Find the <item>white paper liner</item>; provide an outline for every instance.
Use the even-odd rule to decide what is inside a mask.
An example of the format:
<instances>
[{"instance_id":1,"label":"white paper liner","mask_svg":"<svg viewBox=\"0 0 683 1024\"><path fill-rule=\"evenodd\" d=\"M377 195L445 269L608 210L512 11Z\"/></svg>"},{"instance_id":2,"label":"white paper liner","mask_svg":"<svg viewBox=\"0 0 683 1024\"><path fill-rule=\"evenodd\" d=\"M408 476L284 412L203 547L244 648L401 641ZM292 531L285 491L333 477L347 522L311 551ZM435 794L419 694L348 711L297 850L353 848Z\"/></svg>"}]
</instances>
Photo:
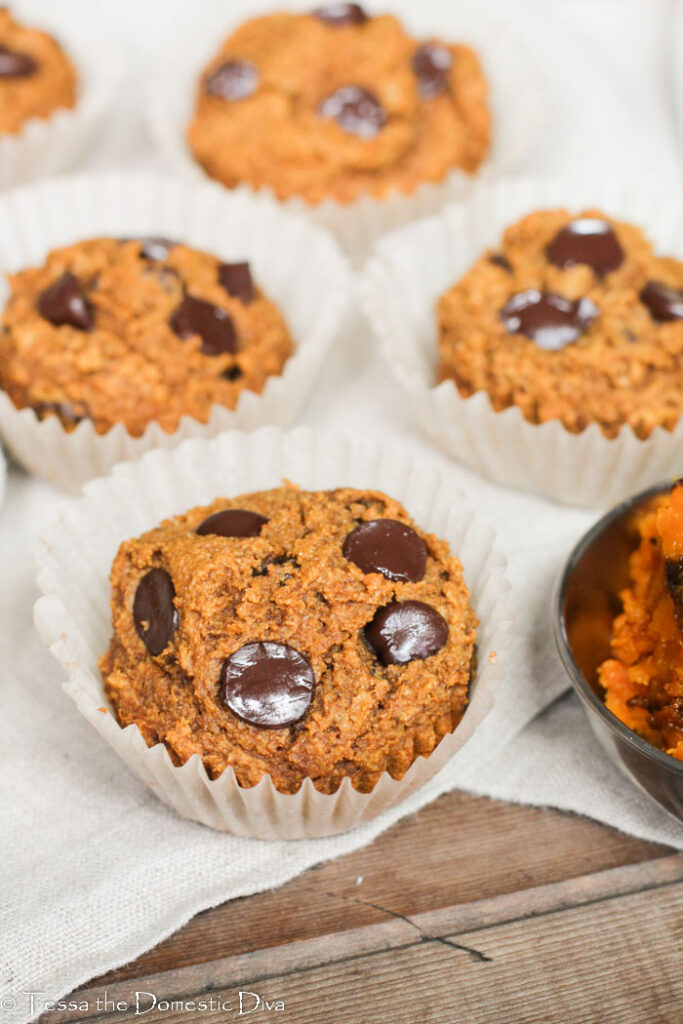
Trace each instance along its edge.
<instances>
[{"instance_id":1,"label":"white paper liner","mask_svg":"<svg viewBox=\"0 0 683 1024\"><path fill-rule=\"evenodd\" d=\"M42 536L37 554L38 584L44 595L35 606L35 619L40 635L69 674L65 688L80 710L141 780L178 813L217 829L264 839L318 837L345 831L371 819L424 784L462 747L494 705L496 691L504 677L501 663L510 642L510 615L504 557L493 549L494 533L464 507L461 493L424 459L408 459L399 447L300 428L284 433L274 428L264 428L252 434L228 433L209 441L189 441L172 452L152 451L138 462L118 465L110 476L87 484L84 498ZM468 708L456 731L444 738L429 758L419 757L400 782L384 774L370 795L355 792L347 778L335 795L320 794L308 779L296 795L280 794L267 776L255 788L240 788L231 767L217 780L210 780L197 754L181 767L174 766L163 744L148 748L135 724L122 730L109 708L96 659L107 649L111 633L109 569L121 541L155 526L161 519L223 496L279 486L285 477L308 489L328 489L345 485L383 490L403 502L420 527L448 540L453 553L461 559L475 610L481 622L478 632L478 666Z\"/></svg>"},{"instance_id":2,"label":"white paper liner","mask_svg":"<svg viewBox=\"0 0 683 1024\"><path fill-rule=\"evenodd\" d=\"M438 24L416 9L402 22L417 39L441 34L449 40L471 44L479 53L490 88L490 102L493 116L491 152L475 176L494 177L515 170L526 155L546 116L547 92L533 67L533 62L515 28L495 7L488 7L484 0L460 0L448 10L448 17ZM195 180L208 180L204 170L196 163L186 143L185 132L193 112L200 72L217 50L222 40L236 28L239 20L222 22L213 8L188 27L192 35L184 34L177 50L162 61L150 85L147 109L150 132L172 167ZM333 232L355 262L364 259L377 237L413 218L424 216L467 193L475 177L456 169L438 184L426 183L409 195L396 190L381 200L368 196L346 205L329 198L314 206L295 196L280 202L287 208L302 212ZM310 0L299 0L288 7L311 10ZM236 191L251 191L246 184ZM262 192L273 196L267 188Z\"/></svg>"},{"instance_id":3,"label":"white paper liner","mask_svg":"<svg viewBox=\"0 0 683 1024\"><path fill-rule=\"evenodd\" d=\"M334 239L308 221L285 211L265 197L230 194L215 184L192 184L154 175L114 173L68 177L28 186L0 198L0 273L42 263L49 249L100 235L120 237L152 234L174 238L228 260L247 259L252 264L255 280L281 309L292 334L296 348L279 375L270 376L261 395L244 389L234 410L215 404L207 424L185 416L172 434L152 422L140 437L132 437L122 423L98 436L91 421L85 419L69 434L54 415L40 421L32 409L17 410L8 395L0 390L0 432L14 457L31 471L64 488L76 489L86 480L107 472L116 462L137 457L155 447L172 447L191 437L210 437L226 429L251 429L266 423L289 426L304 402L342 322L351 281L349 268ZM9 290L6 280L0 281L0 306L5 303Z\"/></svg>"},{"instance_id":4,"label":"white paper liner","mask_svg":"<svg viewBox=\"0 0 683 1024\"><path fill-rule=\"evenodd\" d=\"M460 461L499 482L571 504L591 506L609 505L671 474L683 473L683 417L672 432L657 428L647 440L641 440L625 425L614 439L607 439L595 423L579 434L571 434L558 420L535 425L526 420L516 405L496 413L485 391L463 399L452 380L435 385L438 359L437 300L490 247L498 245L505 227L533 210L564 207L574 212L593 207L642 227L659 253L683 258L683 204L673 195L663 204L656 190L642 192L606 182L517 180L477 186L467 201L449 206L440 215L406 226L381 240L365 266L362 285L363 305L387 360L423 427L440 446Z\"/></svg>"},{"instance_id":5,"label":"white paper liner","mask_svg":"<svg viewBox=\"0 0 683 1024\"><path fill-rule=\"evenodd\" d=\"M0 134L0 190L63 171L76 165L113 99L122 73L122 61L113 48L89 45L87 41L72 39L68 26L52 12L40 9L34 13L23 9L17 14L22 23L53 33L74 65L78 77L76 106L72 109L58 109L47 118L30 118L16 135Z\"/></svg>"}]
</instances>

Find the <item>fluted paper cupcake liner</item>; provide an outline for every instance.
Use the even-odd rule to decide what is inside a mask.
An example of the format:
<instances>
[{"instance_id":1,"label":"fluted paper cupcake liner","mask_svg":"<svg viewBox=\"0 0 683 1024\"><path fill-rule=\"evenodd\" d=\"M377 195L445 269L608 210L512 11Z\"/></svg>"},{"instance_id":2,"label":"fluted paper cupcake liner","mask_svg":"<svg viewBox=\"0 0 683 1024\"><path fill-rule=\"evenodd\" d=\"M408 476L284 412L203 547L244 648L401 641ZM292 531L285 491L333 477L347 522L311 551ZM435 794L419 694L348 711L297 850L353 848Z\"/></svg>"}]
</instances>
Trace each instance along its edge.
<instances>
[{"instance_id":1,"label":"fluted paper cupcake liner","mask_svg":"<svg viewBox=\"0 0 683 1024\"><path fill-rule=\"evenodd\" d=\"M381 199L365 196L352 203L342 203L330 198L313 205L296 196L279 202L285 207L305 214L334 233L355 262L364 259L377 237L403 223L439 210L445 203L466 195L475 177L494 177L514 170L527 153L544 119L547 94L533 69L533 63L526 52L523 38L517 39L516 27L501 16L498 8L489 8L483 0L461 0L449 10L447 28L434 21L405 26L420 39L439 34L450 40L471 44L480 56L489 85L493 119L491 152L475 176L456 169L438 183L425 183L409 194L394 190ZM204 171L194 159L184 137L192 114L201 71L216 51L222 39L238 26L222 23L213 10L193 23L191 37L184 36L177 52L170 53L151 82L147 107L150 132L172 167L195 180L208 180ZM302 0L293 6L311 10L309 0ZM410 14L414 20L421 16L417 9ZM245 183L237 191L251 191ZM260 192L273 195L266 187Z\"/></svg>"},{"instance_id":2,"label":"fluted paper cupcake liner","mask_svg":"<svg viewBox=\"0 0 683 1024\"><path fill-rule=\"evenodd\" d=\"M155 175L115 173L69 177L32 185L0 197L0 271L11 272L42 262L50 249L100 235L122 237L153 234L174 238L227 259L248 259L253 266L255 279L283 312L296 348L279 375L270 376L260 394L244 389L234 410L215 404L206 424L185 415L174 432L166 433L158 423L151 423L140 437L133 437L121 423L100 436L89 419L81 422L72 432L66 432L55 415L41 421L30 407L18 411L7 394L0 391L0 430L11 453L28 469L67 489L77 489L84 481L107 472L116 462L137 457L155 447L172 447L190 437L210 437L226 429L251 429L266 423L289 426L303 404L342 322L351 281L347 264L333 238L306 220L284 211L265 197L229 194L213 184L195 185ZM9 285L0 282L0 305L5 303Z\"/></svg>"},{"instance_id":3,"label":"fluted paper cupcake liner","mask_svg":"<svg viewBox=\"0 0 683 1024\"><path fill-rule=\"evenodd\" d=\"M110 476L87 484L84 497L42 536L37 554L38 582L44 596L36 603L35 620L41 636L68 673L65 688L83 714L138 777L179 814L214 828L263 839L317 837L338 833L367 822L420 787L457 753L492 708L502 679L504 655L510 644L510 615L504 557L494 550L494 533L465 508L462 496L429 461L407 458L399 447L301 429L284 433L274 428L264 428L252 434L227 433L209 441L188 441L172 452L158 451L146 454L139 462L118 465ZM455 731L445 737L429 757L420 756L400 781L385 773L369 795L356 792L346 778L336 794L321 794L308 779L296 794L278 793L268 775L254 788L239 787L232 767L212 781L197 754L181 767L174 766L164 744L147 747L136 724L121 729L109 706L96 660L108 647L111 632L109 571L120 542L155 526L161 519L223 496L277 487L285 477L308 489L329 489L341 486L381 489L401 501L422 528L446 539L462 562L473 605L481 623L478 629L478 666L465 715Z\"/></svg>"},{"instance_id":4,"label":"fluted paper cupcake liner","mask_svg":"<svg viewBox=\"0 0 683 1024\"><path fill-rule=\"evenodd\" d=\"M565 207L574 213L591 207L642 227L660 254L683 257L683 204L673 195L663 204L658 193L622 188L611 182L515 180L477 186L467 201L447 207L438 217L426 218L382 238L365 267L362 284L363 304L389 365L422 426L441 447L462 462L498 482L576 505L610 505L666 476L683 472L683 417L672 432L658 427L646 441L638 438L629 426L623 426L616 437L609 440L595 423L577 435L569 432L558 419L537 425L526 420L516 405L496 412L484 391L463 399L451 379L437 384L438 336L436 306L439 296L458 280L487 249L498 244L506 227L533 210Z\"/></svg>"}]
</instances>

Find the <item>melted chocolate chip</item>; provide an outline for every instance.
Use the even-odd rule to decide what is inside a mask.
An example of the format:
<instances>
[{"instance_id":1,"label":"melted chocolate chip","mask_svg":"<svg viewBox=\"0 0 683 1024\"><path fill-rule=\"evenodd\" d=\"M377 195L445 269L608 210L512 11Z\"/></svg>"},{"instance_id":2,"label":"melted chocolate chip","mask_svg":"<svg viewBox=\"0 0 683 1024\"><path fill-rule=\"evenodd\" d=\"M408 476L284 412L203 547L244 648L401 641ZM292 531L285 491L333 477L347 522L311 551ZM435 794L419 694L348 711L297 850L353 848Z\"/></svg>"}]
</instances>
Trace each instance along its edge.
<instances>
[{"instance_id":1,"label":"melted chocolate chip","mask_svg":"<svg viewBox=\"0 0 683 1024\"><path fill-rule=\"evenodd\" d=\"M37 63L33 58L25 54L13 51L0 44L0 78L4 78L27 77L33 75L37 69Z\"/></svg>"},{"instance_id":2,"label":"melted chocolate chip","mask_svg":"<svg viewBox=\"0 0 683 1024\"><path fill-rule=\"evenodd\" d=\"M426 569L427 549L423 540L409 525L390 519L376 519L361 524L346 537L343 547L343 555L356 565L365 573L378 572L390 580L416 582L422 579Z\"/></svg>"},{"instance_id":3,"label":"melted chocolate chip","mask_svg":"<svg viewBox=\"0 0 683 1024\"><path fill-rule=\"evenodd\" d=\"M362 25L368 20L368 16L360 5L355 3L350 3L340 2L327 5L319 8L313 11L313 16L329 25L337 27L349 25Z\"/></svg>"},{"instance_id":4,"label":"melted chocolate chip","mask_svg":"<svg viewBox=\"0 0 683 1024\"><path fill-rule=\"evenodd\" d=\"M507 257L502 253L495 253L489 256L489 262L511 274L512 271L512 267Z\"/></svg>"},{"instance_id":5,"label":"melted chocolate chip","mask_svg":"<svg viewBox=\"0 0 683 1024\"><path fill-rule=\"evenodd\" d=\"M452 54L445 46L435 43L425 43L418 48L413 56L412 65L418 80L418 91L423 98L433 98L445 92L448 87L450 71L452 64Z\"/></svg>"},{"instance_id":6,"label":"melted chocolate chip","mask_svg":"<svg viewBox=\"0 0 683 1024\"><path fill-rule=\"evenodd\" d=\"M183 340L197 334L202 338L201 353L212 356L235 352L237 347L237 335L232 319L227 311L209 302L186 294L181 303L172 314L170 326Z\"/></svg>"},{"instance_id":7,"label":"melted chocolate chip","mask_svg":"<svg viewBox=\"0 0 683 1024\"><path fill-rule=\"evenodd\" d=\"M312 702L316 681L310 662L305 656L291 646L272 642L256 642L246 644L224 661L220 678L223 701L232 712L247 723L266 728L280 728L291 725L305 715Z\"/></svg>"},{"instance_id":8,"label":"melted chocolate chip","mask_svg":"<svg viewBox=\"0 0 683 1024\"><path fill-rule=\"evenodd\" d=\"M652 317L659 322L666 322L683 319L683 291L666 285L661 282L650 280L640 292L640 300L648 309Z\"/></svg>"},{"instance_id":9,"label":"melted chocolate chip","mask_svg":"<svg viewBox=\"0 0 683 1024\"><path fill-rule=\"evenodd\" d=\"M174 604L175 590L170 576L165 570L156 568L149 571L139 582L135 595L133 606L133 616L137 632L151 655L156 656L166 648L177 625L177 611Z\"/></svg>"},{"instance_id":10,"label":"melted chocolate chip","mask_svg":"<svg viewBox=\"0 0 683 1024\"><path fill-rule=\"evenodd\" d=\"M359 86L349 85L341 88L324 100L318 108L322 117L334 119L341 128L347 132L367 139L375 137L387 122L387 112L371 92Z\"/></svg>"},{"instance_id":11,"label":"melted chocolate chip","mask_svg":"<svg viewBox=\"0 0 683 1024\"><path fill-rule=\"evenodd\" d=\"M579 218L561 229L546 247L546 256L551 263L562 269L581 264L587 264L593 269L597 276L602 277L620 266L624 258L623 250L612 227L605 221L594 218Z\"/></svg>"},{"instance_id":12,"label":"melted chocolate chip","mask_svg":"<svg viewBox=\"0 0 683 1024\"><path fill-rule=\"evenodd\" d=\"M238 262L236 263L222 263L219 267L218 274L219 282L231 296L235 297L245 304L251 303L255 296L254 287L249 262Z\"/></svg>"},{"instance_id":13,"label":"melted chocolate chip","mask_svg":"<svg viewBox=\"0 0 683 1024\"><path fill-rule=\"evenodd\" d=\"M541 349L556 350L578 339L597 316L599 311L593 302L585 297L575 302L553 293L541 293L533 288L513 296L500 311L500 316L508 332L512 334L523 334L535 342Z\"/></svg>"},{"instance_id":14,"label":"melted chocolate chip","mask_svg":"<svg viewBox=\"0 0 683 1024\"><path fill-rule=\"evenodd\" d=\"M259 71L252 62L244 60L234 59L226 62L220 66L208 76L205 82L205 91L209 94L226 100L235 101L247 98L255 92L259 82Z\"/></svg>"},{"instance_id":15,"label":"melted chocolate chip","mask_svg":"<svg viewBox=\"0 0 683 1024\"><path fill-rule=\"evenodd\" d=\"M426 658L438 652L448 640L449 630L446 620L431 606L415 599L402 602L393 602L380 609L364 630L365 639L376 654L382 665L403 664L414 660Z\"/></svg>"},{"instance_id":16,"label":"melted chocolate chip","mask_svg":"<svg viewBox=\"0 0 683 1024\"><path fill-rule=\"evenodd\" d=\"M198 526L195 532L199 535L213 535L225 537L254 537L259 535L263 526L268 520L263 516L251 511L239 509L227 509L211 515Z\"/></svg>"},{"instance_id":17,"label":"melted chocolate chip","mask_svg":"<svg viewBox=\"0 0 683 1024\"><path fill-rule=\"evenodd\" d=\"M70 272L66 272L44 291L38 298L37 307L41 316L56 326L69 325L84 331L90 331L94 325L94 317L92 307L88 301L77 277Z\"/></svg>"}]
</instances>

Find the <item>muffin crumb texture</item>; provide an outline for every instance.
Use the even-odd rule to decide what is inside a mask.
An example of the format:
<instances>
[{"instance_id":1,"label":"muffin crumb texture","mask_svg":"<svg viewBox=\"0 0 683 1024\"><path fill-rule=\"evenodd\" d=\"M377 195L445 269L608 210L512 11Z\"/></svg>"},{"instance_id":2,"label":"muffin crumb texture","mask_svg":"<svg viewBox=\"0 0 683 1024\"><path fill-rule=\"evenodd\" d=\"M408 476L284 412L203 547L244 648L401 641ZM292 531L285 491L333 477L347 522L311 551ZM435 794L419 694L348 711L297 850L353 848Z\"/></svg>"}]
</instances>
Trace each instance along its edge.
<instances>
[{"instance_id":1,"label":"muffin crumb texture","mask_svg":"<svg viewBox=\"0 0 683 1024\"><path fill-rule=\"evenodd\" d=\"M154 530L121 544L111 572L113 635L108 652L99 660L107 695L122 727L136 722L148 746L163 742L177 765L198 754L212 778L231 765L241 786L252 787L268 774L279 791L293 794L307 777L323 793L333 793L347 776L358 791L370 792L384 771L400 779L418 755L429 755L439 741L456 727L465 710L474 662L476 623L459 561L450 555L447 543L419 530L399 503L379 492L344 489L313 493L289 486L221 500L167 520Z\"/></svg>"},{"instance_id":2,"label":"muffin crumb texture","mask_svg":"<svg viewBox=\"0 0 683 1024\"><path fill-rule=\"evenodd\" d=\"M657 427L673 430L683 410L683 262L656 255L640 228L610 218L596 209L573 215L562 209L534 212L507 229L500 246L485 253L466 274L441 297L438 304L439 380L452 379L463 397L486 391L496 412L516 405L528 421L538 424L557 419L574 434L597 422L604 435L613 439L625 423L643 440Z\"/></svg>"},{"instance_id":3,"label":"muffin crumb texture","mask_svg":"<svg viewBox=\"0 0 683 1024\"><path fill-rule=\"evenodd\" d=\"M58 108L74 108L76 101L76 72L71 62L54 38L45 32L18 24L7 8L0 8L0 134L17 134L28 119L35 118L46 118Z\"/></svg>"},{"instance_id":4,"label":"muffin crumb texture","mask_svg":"<svg viewBox=\"0 0 683 1024\"><path fill-rule=\"evenodd\" d=\"M57 416L67 431L74 430L83 419L91 420L97 433L103 434L121 422L132 436L140 436L152 421L171 433L184 415L206 423L215 404L234 408L243 389L261 393L269 376L280 373L294 346L282 314L254 283L248 263L223 263L216 257L164 238L125 239L97 238L50 252L43 267L27 269L10 276L11 295L4 309L0 334L0 384L18 408L31 407L39 417Z\"/></svg>"},{"instance_id":5,"label":"muffin crumb texture","mask_svg":"<svg viewBox=\"0 0 683 1024\"><path fill-rule=\"evenodd\" d=\"M187 137L190 150L208 174L230 188L242 183L272 190L281 199L299 195L313 205L328 197L348 203L365 194L381 198L391 191L412 192L423 182L439 182L455 167L469 173L476 170L488 152L490 125L486 83L476 53L466 45L453 45L434 39L415 41L392 15L371 17L357 4L333 4L306 14L279 13L248 20L229 37L203 72Z\"/></svg>"}]
</instances>

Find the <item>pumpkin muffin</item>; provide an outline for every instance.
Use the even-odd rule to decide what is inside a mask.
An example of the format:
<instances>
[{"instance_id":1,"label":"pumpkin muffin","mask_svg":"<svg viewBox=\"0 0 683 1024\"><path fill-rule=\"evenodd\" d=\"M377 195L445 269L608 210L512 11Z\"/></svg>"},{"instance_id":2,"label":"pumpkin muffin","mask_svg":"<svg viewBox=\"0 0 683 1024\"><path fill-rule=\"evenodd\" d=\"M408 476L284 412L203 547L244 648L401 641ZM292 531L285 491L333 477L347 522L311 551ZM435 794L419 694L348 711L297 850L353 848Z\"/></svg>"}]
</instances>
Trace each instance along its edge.
<instances>
[{"instance_id":1,"label":"pumpkin muffin","mask_svg":"<svg viewBox=\"0 0 683 1024\"><path fill-rule=\"evenodd\" d=\"M683 484L678 483L672 492L641 513L636 523L640 541L629 562L630 584L620 595L624 611L613 621L612 657L601 664L598 679L604 689L606 707L626 725L653 744L679 760L683 760L683 587Z\"/></svg>"},{"instance_id":2,"label":"pumpkin muffin","mask_svg":"<svg viewBox=\"0 0 683 1024\"><path fill-rule=\"evenodd\" d=\"M500 246L485 253L464 277L442 296L438 304L439 380L452 379L463 397L485 390L497 412L516 404L531 423L559 420L573 434L596 422L609 439L627 423L639 438L647 438L657 426L672 430L683 411L683 262L658 256L641 230L591 209L575 215L561 209L532 213L507 229Z\"/></svg>"},{"instance_id":3,"label":"pumpkin muffin","mask_svg":"<svg viewBox=\"0 0 683 1024\"><path fill-rule=\"evenodd\" d=\"M43 266L10 275L11 294L3 314L0 335L0 384L18 408L31 407L39 417L57 416L68 432L87 417L100 435L121 422L132 436L140 436L151 422L159 423L166 432L173 432L184 415L206 423L215 403L233 409L243 389L261 392L269 376L280 373L294 346L283 316L254 283L248 263L224 263L211 255L162 238L128 239L97 238L50 252Z\"/></svg>"},{"instance_id":4,"label":"pumpkin muffin","mask_svg":"<svg viewBox=\"0 0 683 1024\"><path fill-rule=\"evenodd\" d=\"M335 3L304 14L279 13L248 20L224 42L201 76L194 114L186 135L193 156L209 175L231 188L245 182L255 188L268 187L281 199L299 195L313 205L328 197L347 203L367 194L380 198L395 190L411 194L422 182L439 182L455 167L471 173L481 164L489 149L490 123L486 83L476 54L471 48L437 39L413 40L393 15L371 17L356 3Z\"/></svg>"},{"instance_id":5,"label":"pumpkin muffin","mask_svg":"<svg viewBox=\"0 0 683 1024\"><path fill-rule=\"evenodd\" d=\"M8 9L4 7L0 9L0 134L16 134L30 118L46 118L58 108L73 108L76 101L76 75L73 65L54 38L44 32L24 26L15 21Z\"/></svg>"},{"instance_id":6,"label":"pumpkin muffin","mask_svg":"<svg viewBox=\"0 0 683 1024\"><path fill-rule=\"evenodd\" d=\"M379 492L345 489L311 493L291 486L220 500L167 520L158 527L121 545L111 570L113 633L109 651L99 660L107 694L121 725L137 724L147 744L164 743L176 765L198 754L212 778L231 765L241 786L251 787L267 774L281 793L294 793L308 777L322 793L333 793L347 776L358 791L370 792L384 771L400 779L419 754L428 755L459 722L465 710L474 661L476 621L459 561L450 555L447 543L419 530L399 503Z\"/></svg>"}]
</instances>

